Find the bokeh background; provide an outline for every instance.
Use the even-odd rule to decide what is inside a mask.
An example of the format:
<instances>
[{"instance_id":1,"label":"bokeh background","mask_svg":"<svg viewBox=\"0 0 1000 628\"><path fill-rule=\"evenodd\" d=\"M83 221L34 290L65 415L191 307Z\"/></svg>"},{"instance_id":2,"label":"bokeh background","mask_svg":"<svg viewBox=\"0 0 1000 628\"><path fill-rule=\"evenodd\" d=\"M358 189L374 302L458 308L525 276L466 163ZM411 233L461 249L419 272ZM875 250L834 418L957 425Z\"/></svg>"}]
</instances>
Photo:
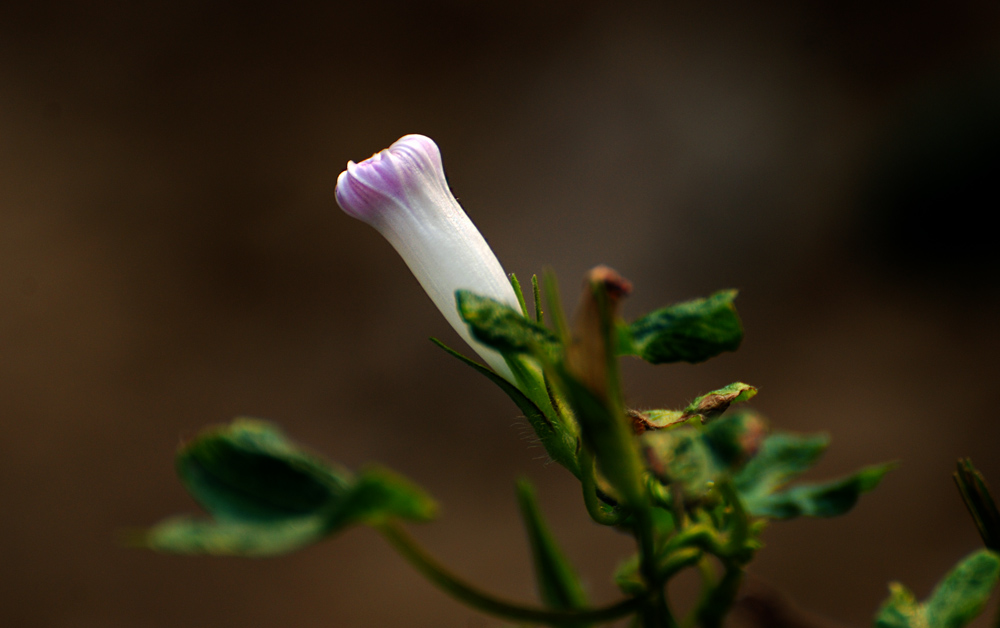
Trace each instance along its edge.
<instances>
[{"instance_id":1,"label":"bokeh background","mask_svg":"<svg viewBox=\"0 0 1000 628\"><path fill-rule=\"evenodd\" d=\"M530 564L513 497L513 478L524 474L537 483L544 510L598 603L616 599L608 575L631 544L586 519L573 479L526 439L524 422L502 394L426 341L432 335L459 342L391 249L373 230L338 211L332 191L341 168L414 131L437 139L453 189L507 268L525 278L551 264L570 303L586 268L606 262L636 283L627 315L734 286L747 332L743 349L698 366L626 366L633 405L677 408L698 394L739 379L761 388L754 405L782 429L831 432L834 444L813 477L830 477L889 458L903 463L846 518L773 524L753 571L808 609L843 625L866 626L893 578L924 594L954 562L980 544L949 477L956 458L969 455L998 486L998 248L987 218L1000 207L1000 11L996 2L720 2L704 3L451 0L264 4L173 0L4 3L0 16L0 624L13 627L322 626L501 626L454 603L422 581L371 532L362 528L293 556L260 561L163 556L121 547L118 532L195 508L172 473L176 445L203 426L246 414L280 422L293 436L351 467L375 460L414 478L442 501L444 518L414 531L455 570L508 597L533 598ZM674 591L681 607L691 588Z\"/></svg>"}]
</instances>

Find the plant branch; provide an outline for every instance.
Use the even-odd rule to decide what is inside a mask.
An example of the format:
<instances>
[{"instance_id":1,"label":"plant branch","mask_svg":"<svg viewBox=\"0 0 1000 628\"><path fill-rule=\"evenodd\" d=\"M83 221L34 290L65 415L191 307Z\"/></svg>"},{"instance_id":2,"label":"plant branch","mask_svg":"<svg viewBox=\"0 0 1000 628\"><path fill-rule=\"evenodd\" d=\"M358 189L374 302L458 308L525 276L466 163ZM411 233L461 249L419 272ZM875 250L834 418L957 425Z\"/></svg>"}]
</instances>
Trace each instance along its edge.
<instances>
[{"instance_id":1,"label":"plant branch","mask_svg":"<svg viewBox=\"0 0 1000 628\"><path fill-rule=\"evenodd\" d=\"M640 596L626 599L610 606L576 611L547 609L522 605L496 597L467 583L444 567L412 538L397 522L387 522L374 526L390 544L419 572L450 596L484 613L511 620L537 623L554 626L608 622L630 615L640 608L644 598Z\"/></svg>"}]
</instances>

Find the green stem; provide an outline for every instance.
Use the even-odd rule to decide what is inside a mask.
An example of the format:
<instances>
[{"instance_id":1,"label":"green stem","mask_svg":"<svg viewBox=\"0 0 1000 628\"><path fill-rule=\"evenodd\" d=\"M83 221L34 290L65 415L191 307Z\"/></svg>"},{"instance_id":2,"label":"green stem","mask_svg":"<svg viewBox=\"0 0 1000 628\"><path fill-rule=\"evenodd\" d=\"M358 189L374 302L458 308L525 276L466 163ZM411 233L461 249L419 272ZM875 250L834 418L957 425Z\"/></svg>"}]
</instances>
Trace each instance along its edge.
<instances>
[{"instance_id":1,"label":"green stem","mask_svg":"<svg viewBox=\"0 0 1000 628\"><path fill-rule=\"evenodd\" d=\"M449 571L417 543L404 529L393 521L374 526L392 546L418 571L445 592L460 601L484 613L511 620L538 623L553 626L609 622L629 615L638 610L643 601L643 597L633 597L606 607L576 611L550 610L542 608L525 606L498 598L467 583Z\"/></svg>"},{"instance_id":2,"label":"green stem","mask_svg":"<svg viewBox=\"0 0 1000 628\"><path fill-rule=\"evenodd\" d=\"M593 520L601 525L612 526L619 524L624 517L621 513L609 510L597 495L597 490L593 456L586 449L582 449L578 456L581 483L586 509Z\"/></svg>"},{"instance_id":3,"label":"green stem","mask_svg":"<svg viewBox=\"0 0 1000 628\"><path fill-rule=\"evenodd\" d=\"M668 607L665 590L665 584L658 574L653 526L649 509L647 506L636 511L636 521L635 534L639 546L640 562L640 569L650 594L645 600L642 611L643 625L647 628L677 628L678 625Z\"/></svg>"},{"instance_id":4,"label":"green stem","mask_svg":"<svg viewBox=\"0 0 1000 628\"><path fill-rule=\"evenodd\" d=\"M725 617L735 600L744 575L743 567L731 561L723 560L725 571L721 579L699 605L697 612L698 625L702 628L721 628Z\"/></svg>"}]
</instances>

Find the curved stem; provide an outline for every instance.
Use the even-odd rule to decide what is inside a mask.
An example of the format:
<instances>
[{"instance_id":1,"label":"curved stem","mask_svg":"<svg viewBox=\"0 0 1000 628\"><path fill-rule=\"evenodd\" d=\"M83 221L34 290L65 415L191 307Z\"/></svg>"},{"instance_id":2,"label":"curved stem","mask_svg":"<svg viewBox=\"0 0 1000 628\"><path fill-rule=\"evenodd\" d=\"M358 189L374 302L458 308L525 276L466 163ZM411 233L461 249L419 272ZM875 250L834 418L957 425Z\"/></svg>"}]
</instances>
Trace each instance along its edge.
<instances>
[{"instance_id":1,"label":"curved stem","mask_svg":"<svg viewBox=\"0 0 1000 628\"><path fill-rule=\"evenodd\" d=\"M593 520L602 525L611 526L618 525L624 518L621 513L605 510L604 505L598 497L595 476L594 462L592 454L583 449L578 456L578 460L580 471L580 477L586 509Z\"/></svg>"},{"instance_id":2,"label":"curved stem","mask_svg":"<svg viewBox=\"0 0 1000 628\"><path fill-rule=\"evenodd\" d=\"M449 571L416 542L398 523L389 522L374 526L392 546L418 571L445 592L460 601L484 613L512 620L538 623L555 626L607 622L633 614L642 604L643 597L633 597L609 606L593 609L574 611L551 610L542 608L525 606L498 598L467 583Z\"/></svg>"}]
</instances>

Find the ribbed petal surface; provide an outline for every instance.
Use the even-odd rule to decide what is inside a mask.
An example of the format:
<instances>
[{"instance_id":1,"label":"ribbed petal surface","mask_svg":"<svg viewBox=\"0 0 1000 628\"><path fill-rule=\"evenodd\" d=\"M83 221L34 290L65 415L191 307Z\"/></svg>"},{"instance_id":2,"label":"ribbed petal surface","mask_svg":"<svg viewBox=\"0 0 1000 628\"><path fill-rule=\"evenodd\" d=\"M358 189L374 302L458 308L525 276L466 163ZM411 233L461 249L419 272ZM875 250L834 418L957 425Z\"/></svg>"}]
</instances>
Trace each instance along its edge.
<instances>
[{"instance_id":1,"label":"ribbed petal surface","mask_svg":"<svg viewBox=\"0 0 1000 628\"><path fill-rule=\"evenodd\" d=\"M513 376L500 354L475 341L456 311L455 290L463 289L493 298L519 310L518 300L503 269L484 239L458 203L447 185L439 149L431 139L421 135L406 135L388 148L359 163L350 162L338 178L336 193L337 202L346 213L375 227L395 248L446 319L494 371L513 382Z\"/></svg>"}]
</instances>

